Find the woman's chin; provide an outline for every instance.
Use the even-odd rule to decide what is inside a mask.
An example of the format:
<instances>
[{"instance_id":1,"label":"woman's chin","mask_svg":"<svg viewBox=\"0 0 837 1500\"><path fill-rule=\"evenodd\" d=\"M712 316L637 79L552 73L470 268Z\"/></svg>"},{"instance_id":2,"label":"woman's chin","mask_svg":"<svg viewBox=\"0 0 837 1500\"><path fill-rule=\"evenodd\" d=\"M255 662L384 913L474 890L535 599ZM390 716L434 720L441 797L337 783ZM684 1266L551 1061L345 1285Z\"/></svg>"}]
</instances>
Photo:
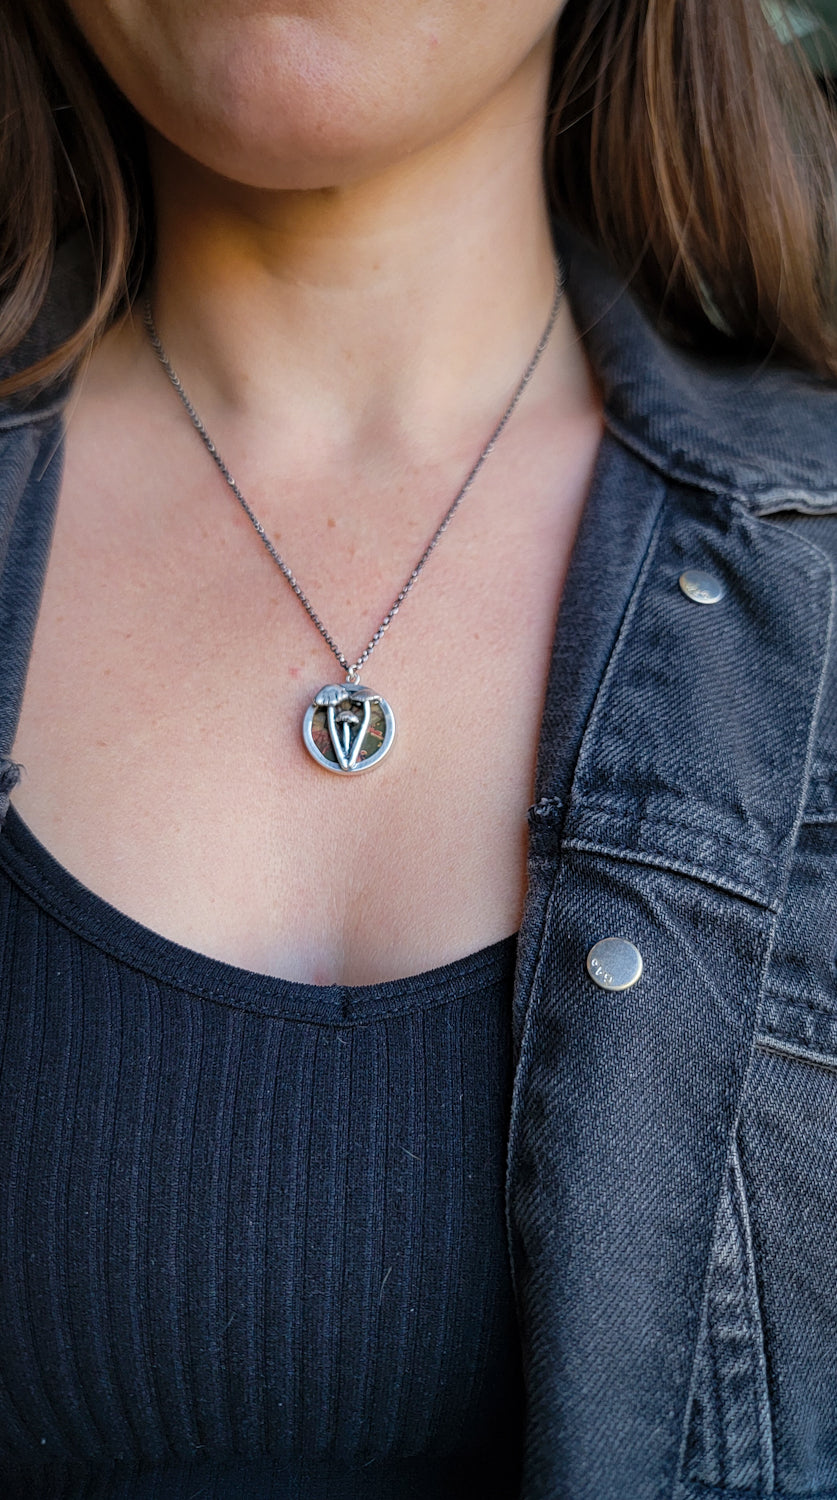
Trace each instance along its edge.
<instances>
[{"instance_id":1,"label":"woman's chin","mask_svg":"<svg viewBox=\"0 0 837 1500\"><path fill-rule=\"evenodd\" d=\"M344 131L327 134L312 132L310 137L300 130L298 120L285 132L280 119L268 133L262 117L249 132L240 122L213 122L213 127L197 133L191 120L183 130L177 130L177 120L149 131L151 151L163 170L166 157L208 176L255 192L339 192L375 177L414 152L414 144L395 141L383 150L380 141L370 142Z\"/></svg>"},{"instance_id":2,"label":"woman's chin","mask_svg":"<svg viewBox=\"0 0 837 1500\"><path fill-rule=\"evenodd\" d=\"M180 10L169 0L126 0L119 9L73 0L70 6L105 68L145 121L182 153L222 177L262 190L306 190L348 186L444 139L507 88L531 60L536 71L547 73L551 42L544 28L555 0L524 0L509 13L498 0L484 13L481 0L462 0L461 9L446 0L432 30L423 6L414 0L398 15L380 0L366 7L355 2L340 13L324 0L313 16L277 14L269 8L234 15L231 0L216 0L199 22L192 5ZM531 88L520 91L531 109Z\"/></svg>"}]
</instances>

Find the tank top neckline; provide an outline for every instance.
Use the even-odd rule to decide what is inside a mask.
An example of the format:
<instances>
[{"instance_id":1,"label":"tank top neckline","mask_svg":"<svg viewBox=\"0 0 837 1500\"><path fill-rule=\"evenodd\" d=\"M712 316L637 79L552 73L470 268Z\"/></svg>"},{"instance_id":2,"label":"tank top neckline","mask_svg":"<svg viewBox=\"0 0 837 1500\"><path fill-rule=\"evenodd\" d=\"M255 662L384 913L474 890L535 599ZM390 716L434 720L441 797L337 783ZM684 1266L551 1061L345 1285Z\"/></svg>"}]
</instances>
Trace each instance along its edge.
<instances>
[{"instance_id":1,"label":"tank top neckline","mask_svg":"<svg viewBox=\"0 0 837 1500\"><path fill-rule=\"evenodd\" d=\"M512 981L518 935L513 934L464 957L404 978L365 985L317 985L252 971L179 944L135 920L93 892L63 866L37 838L11 803L0 833L0 869L46 913L91 944L132 969L200 998L258 1013L324 1024L353 1025L452 1001L507 976Z\"/></svg>"}]
</instances>

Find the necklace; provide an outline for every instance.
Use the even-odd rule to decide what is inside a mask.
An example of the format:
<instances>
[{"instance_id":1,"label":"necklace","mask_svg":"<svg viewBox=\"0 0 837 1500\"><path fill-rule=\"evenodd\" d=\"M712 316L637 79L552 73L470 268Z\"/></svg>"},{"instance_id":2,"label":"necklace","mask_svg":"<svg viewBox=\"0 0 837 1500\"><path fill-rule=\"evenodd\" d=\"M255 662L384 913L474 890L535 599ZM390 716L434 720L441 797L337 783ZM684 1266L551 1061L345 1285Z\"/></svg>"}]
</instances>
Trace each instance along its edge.
<instances>
[{"instance_id":1,"label":"necklace","mask_svg":"<svg viewBox=\"0 0 837 1500\"><path fill-rule=\"evenodd\" d=\"M302 727L303 741L314 760L326 770L342 774L355 774L379 765L392 746L395 735L395 718L389 702L360 683L359 673L392 622L486 462L514 412L539 363L553 331L562 302L564 285L560 265L556 265L554 297L547 325L507 407L424 550L367 646L354 662L350 662L338 646L242 492L215 445L170 362L155 327L149 297L143 301L144 328L155 353L200 438L267 551L346 674L344 683L327 685L317 692L305 713Z\"/></svg>"}]
</instances>

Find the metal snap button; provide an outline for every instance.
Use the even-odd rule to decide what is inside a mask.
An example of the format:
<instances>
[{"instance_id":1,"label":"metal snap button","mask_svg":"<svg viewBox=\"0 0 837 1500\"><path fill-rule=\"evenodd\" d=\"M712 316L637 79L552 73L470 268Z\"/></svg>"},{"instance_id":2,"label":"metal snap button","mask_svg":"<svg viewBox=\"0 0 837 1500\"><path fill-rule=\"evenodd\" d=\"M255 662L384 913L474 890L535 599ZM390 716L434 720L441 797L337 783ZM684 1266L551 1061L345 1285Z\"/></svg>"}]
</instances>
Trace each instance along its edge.
<instances>
[{"instance_id":1,"label":"metal snap button","mask_svg":"<svg viewBox=\"0 0 837 1500\"><path fill-rule=\"evenodd\" d=\"M638 982L643 970L643 962L641 954L634 944L622 938L612 937L598 941L588 953L586 961L587 972L597 985L606 991L620 991L628 989Z\"/></svg>"},{"instance_id":2,"label":"metal snap button","mask_svg":"<svg viewBox=\"0 0 837 1500\"><path fill-rule=\"evenodd\" d=\"M692 601L699 604L716 604L722 600L726 591L724 585L713 575L698 569L689 569L680 574L679 585L684 595Z\"/></svg>"}]
</instances>

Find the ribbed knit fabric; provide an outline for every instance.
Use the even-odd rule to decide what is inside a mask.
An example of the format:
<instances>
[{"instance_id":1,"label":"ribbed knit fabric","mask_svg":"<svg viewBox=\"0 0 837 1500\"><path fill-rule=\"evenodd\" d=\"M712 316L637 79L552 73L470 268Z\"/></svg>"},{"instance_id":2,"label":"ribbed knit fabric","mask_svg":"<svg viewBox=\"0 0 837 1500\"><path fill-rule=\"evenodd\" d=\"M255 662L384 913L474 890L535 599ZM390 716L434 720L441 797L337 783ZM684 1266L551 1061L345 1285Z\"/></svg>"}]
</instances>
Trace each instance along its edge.
<instances>
[{"instance_id":1,"label":"ribbed knit fabric","mask_svg":"<svg viewBox=\"0 0 837 1500\"><path fill-rule=\"evenodd\" d=\"M515 940L421 976L371 987L314 987L251 974L162 940L93 896L50 857L11 809L0 839L0 1489L3 1500L347 1500L512 1498L518 1483L521 1380L504 1230L503 1183L510 1082L509 1016Z\"/></svg>"}]
</instances>

